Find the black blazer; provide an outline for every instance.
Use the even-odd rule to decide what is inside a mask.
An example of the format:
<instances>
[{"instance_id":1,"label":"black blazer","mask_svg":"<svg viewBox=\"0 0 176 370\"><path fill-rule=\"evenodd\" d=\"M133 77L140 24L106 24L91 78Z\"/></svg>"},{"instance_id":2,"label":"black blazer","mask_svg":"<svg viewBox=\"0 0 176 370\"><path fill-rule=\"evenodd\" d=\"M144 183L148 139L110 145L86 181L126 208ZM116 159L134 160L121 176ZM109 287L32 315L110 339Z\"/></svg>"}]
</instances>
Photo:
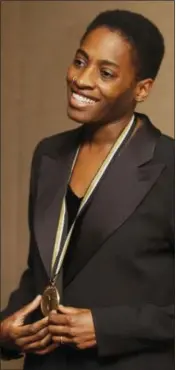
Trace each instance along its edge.
<instances>
[{"instance_id":1,"label":"black blazer","mask_svg":"<svg viewBox=\"0 0 176 370\"><path fill-rule=\"evenodd\" d=\"M113 370L174 370L173 352L174 330L173 318L174 310L174 251L173 213L174 207L174 140L160 133L144 115L140 115L144 122L143 127L139 129L124 150L116 154L85 208L80 214L70 246L71 250L70 259L67 263L67 269L58 280L58 287L63 289L62 300L63 304L77 307L88 308L92 310L97 340L97 349L79 351L63 346L49 355L44 356L26 355L24 370L85 370L96 370L100 369ZM35 151L32 164L29 207L29 221L31 237L28 268L23 275L18 290L11 295L7 308L2 312L4 318L34 298L35 294L42 293L49 280L52 252L62 197L67 188L67 183L73 159L81 137L82 127L45 139L40 142ZM35 320L42 316L38 310L30 320ZM8 352L11 357L15 357L15 352Z\"/></svg>"}]
</instances>

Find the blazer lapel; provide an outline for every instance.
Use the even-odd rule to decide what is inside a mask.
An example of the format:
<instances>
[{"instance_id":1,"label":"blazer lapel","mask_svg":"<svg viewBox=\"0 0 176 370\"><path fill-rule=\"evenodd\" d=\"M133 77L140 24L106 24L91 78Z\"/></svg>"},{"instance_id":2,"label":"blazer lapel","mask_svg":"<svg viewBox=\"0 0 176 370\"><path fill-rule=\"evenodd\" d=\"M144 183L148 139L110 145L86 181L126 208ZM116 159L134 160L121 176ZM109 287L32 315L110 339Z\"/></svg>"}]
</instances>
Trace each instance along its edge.
<instances>
[{"instance_id":1,"label":"blazer lapel","mask_svg":"<svg viewBox=\"0 0 176 370\"><path fill-rule=\"evenodd\" d=\"M82 211L77 221L77 225L79 229L79 235L74 246L74 252L72 258L65 273L64 284L66 287L88 262L106 240L116 230L127 220L144 198L154 184L164 168L165 164L152 162L152 160L157 141L160 135L160 131L158 130L142 115L146 123L138 131L131 140L127 147L118 156L118 152L114 157L84 209Z\"/></svg>"},{"instance_id":2,"label":"blazer lapel","mask_svg":"<svg viewBox=\"0 0 176 370\"><path fill-rule=\"evenodd\" d=\"M62 204L63 197L66 191L72 165L78 146L78 140L80 129L74 131L68 141L54 154L50 151L42 156L38 179L38 194L35 205L34 220L35 235L41 258L47 273L50 278L51 274L51 264L53 251L60 212ZM67 212L64 227L64 234L62 240L65 238L67 230Z\"/></svg>"}]
</instances>

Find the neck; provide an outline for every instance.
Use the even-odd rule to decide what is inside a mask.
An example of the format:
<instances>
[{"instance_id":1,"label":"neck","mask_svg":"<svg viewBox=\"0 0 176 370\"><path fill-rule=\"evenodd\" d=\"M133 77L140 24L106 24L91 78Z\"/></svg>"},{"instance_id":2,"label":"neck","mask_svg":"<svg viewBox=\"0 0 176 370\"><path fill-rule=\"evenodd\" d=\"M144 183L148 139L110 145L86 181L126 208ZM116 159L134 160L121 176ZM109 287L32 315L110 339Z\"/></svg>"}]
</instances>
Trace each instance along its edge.
<instances>
[{"instance_id":1,"label":"neck","mask_svg":"<svg viewBox=\"0 0 176 370\"><path fill-rule=\"evenodd\" d=\"M86 125L85 130L85 140L90 146L91 147L100 147L109 146L113 145L115 141L116 141L130 121L132 117L133 113L130 114L125 116L116 121L106 124L99 124L93 125L91 124L90 126Z\"/></svg>"}]
</instances>

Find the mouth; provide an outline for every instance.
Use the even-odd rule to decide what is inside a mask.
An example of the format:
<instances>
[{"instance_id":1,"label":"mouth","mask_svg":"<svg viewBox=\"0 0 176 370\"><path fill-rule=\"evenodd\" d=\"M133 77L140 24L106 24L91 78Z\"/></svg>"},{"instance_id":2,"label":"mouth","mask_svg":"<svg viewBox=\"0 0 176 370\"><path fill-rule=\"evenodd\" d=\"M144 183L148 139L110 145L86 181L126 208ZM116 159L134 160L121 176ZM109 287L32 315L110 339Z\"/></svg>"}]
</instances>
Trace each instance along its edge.
<instances>
[{"instance_id":1,"label":"mouth","mask_svg":"<svg viewBox=\"0 0 176 370\"><path fill-rule=\"evenodd\" d=\"M71 89L70 97L69 101L70 105L76 108L86 108L92 106L94 106L97 102L98 100L94 98L87 96L84 95L80 93L76 92L72 90Z\"/></svg>"}]
</instances>

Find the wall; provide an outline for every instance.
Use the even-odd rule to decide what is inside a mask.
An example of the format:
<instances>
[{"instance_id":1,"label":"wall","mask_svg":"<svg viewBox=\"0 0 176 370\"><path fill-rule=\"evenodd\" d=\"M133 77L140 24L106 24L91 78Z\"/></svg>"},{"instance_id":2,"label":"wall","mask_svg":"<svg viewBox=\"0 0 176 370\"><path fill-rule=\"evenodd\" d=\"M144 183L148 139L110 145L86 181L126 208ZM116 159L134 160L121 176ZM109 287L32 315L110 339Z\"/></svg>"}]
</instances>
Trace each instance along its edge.
<instances>
[{"instance_id":1,"label":"wall","mask_svg":"<svg viewBox=\"0 0 176 370\"><path fill-rule=\"evenodd\" d=\"M2 201L1 208L2 219L1 226L2 230L1 243L1 276L2 280L1 291L1 303L3 308L6 304L10 291L16 287L23 269L25 268L28 248L27 204L29 175L31 158L34 147L40 138L61 131L66 130L76 125L66 117L65 108L66 99L65 94L65 81L64 77L68 65L72 58L79 39L88 23L96 13L107 9L122 8L143 13L158 25L165 37L166 49L166 55L158 78L151 95L147 102L140 106L140 110L149 114L156 126L172 136L174 131L174 103L173 99L174 79L174 39L173 35L174 29L174 3L169 1L67 1L5 1L1 3L2 12L1 16L2 24L2 104L2 154L1 158L2 168L1 196ZM2 369L21 369L22 361L11 361L2 364Z\"/></svg>"}]
</instances>

